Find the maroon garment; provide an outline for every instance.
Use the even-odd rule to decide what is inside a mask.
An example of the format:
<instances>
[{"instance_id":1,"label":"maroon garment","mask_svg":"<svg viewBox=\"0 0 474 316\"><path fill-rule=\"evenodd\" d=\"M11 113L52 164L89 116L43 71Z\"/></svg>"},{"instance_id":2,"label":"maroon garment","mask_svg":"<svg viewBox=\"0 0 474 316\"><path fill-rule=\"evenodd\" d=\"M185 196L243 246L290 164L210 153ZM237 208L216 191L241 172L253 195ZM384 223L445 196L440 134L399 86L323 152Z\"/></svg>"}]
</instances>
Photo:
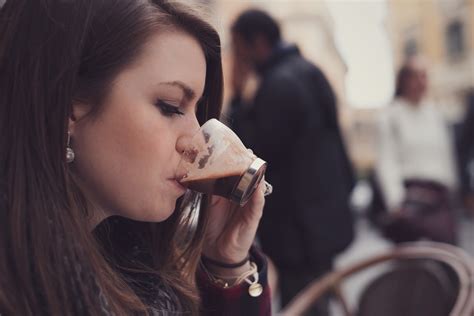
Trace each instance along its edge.
<instances>
[{"instance_id":1,"label":"maroon garment","mask_svg":"<svg viewBox=\"0 0 474 316\"><path fill-rule=\"evenodd\" d=\"M382 223L385 235L396 243L412 241L427 238L434 241L456 244L456 222L455 213L450 200L450 192L445 186L437 182L417 179L409 179L404 182L406 189L405 198L398 212L393 214L388 214Z\"/></svg>"},{"instance_id":2,"label":"maroon garment","mask_svg":"<svg viewBox=\"0 0 474 316\"><path fill-rule=\"evenodd\" d=\"M264 255L252 247L251 252L251 260L257 264L259 273L259 282L263 287L263 293L257 297L250 296L248 292L249 285L245 282L239 285L225 289L213 283L203 271L198 272L198 286L201 292L202 306L202 315L209 316L262 316L267 316L271 315L271 296L270 289L268 285L267 274L267 263Z\"/></svg>"}]
</instances>

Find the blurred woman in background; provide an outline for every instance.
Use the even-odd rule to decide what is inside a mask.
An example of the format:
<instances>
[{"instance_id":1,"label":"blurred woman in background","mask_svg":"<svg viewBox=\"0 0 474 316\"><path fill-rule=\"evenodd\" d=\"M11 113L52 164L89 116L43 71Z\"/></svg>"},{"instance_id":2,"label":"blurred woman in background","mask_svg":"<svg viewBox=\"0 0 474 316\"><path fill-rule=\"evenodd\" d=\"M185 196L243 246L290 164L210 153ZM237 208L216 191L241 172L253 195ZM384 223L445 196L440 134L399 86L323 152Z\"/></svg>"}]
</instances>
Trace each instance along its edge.
<instances>
[{"instance_id":1,"label":"blurred woman in background","mask_svg":"<svg viewBox=\"0 0 474 316\"><path fill-rule=\"evenodd\" d=\"M427 71L425 63L420 57L413 56L403 65L398 74L395 99L383 114L379 123L378 158L376 166L376 173L390 214L386 229L388 236L398 242L424 238L453 243L455 242L455 219L450 201L457 184L454 151L451 136L447 125L433 103L425 98L427 89Z\"/></svg>"}]
</instances>

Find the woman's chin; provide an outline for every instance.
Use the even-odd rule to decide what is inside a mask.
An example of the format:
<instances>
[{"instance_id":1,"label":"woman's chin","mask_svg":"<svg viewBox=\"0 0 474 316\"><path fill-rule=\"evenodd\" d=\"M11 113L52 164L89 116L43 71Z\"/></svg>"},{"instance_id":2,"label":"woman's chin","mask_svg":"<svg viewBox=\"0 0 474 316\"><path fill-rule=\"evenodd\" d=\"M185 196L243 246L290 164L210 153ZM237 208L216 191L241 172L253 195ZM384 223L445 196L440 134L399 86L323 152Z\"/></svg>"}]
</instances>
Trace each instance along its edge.
<instances>
[{"instance_id":1,"label":"woman's chin","mask_svg":"<svg viewBox=\"0 0 474 316\"><path fill-rule=\"evenodd\" d=\"M142 206L137 205L128 209L128 211L123 211L117 214L122 216L136 221L147 222L161 222L165 221L174 213L176 206L176 199L165 199L167 200L154 201L151 203L145 203L149 205L142 204Z\"/></svg>"},{"instance_id":2,"label":"woman's chin","mask_svg":"<svg viewBox=\"0 0 474 316\"><path fill-rule=\"evenodd\" d=\"M175 205L165 208L162 207L158 209L154 208L146 210L141 210L141 212L140 213L130 214L123 214L123 216L136 221L147 222L162 222L166 220L173 214L175 207Z\"/></svg>"},{"instance_id":3,"label":"woman's chin","mask_svg":"<svg viewBox=\"0 0 474 316\"><path fill-rule=\"evenodd\" d=\"M164 209L165 208L160 208L160 209L150 213L145 217L147 217L146 221L149 222L162 222L166 220L174 213L175 208L174 204L173 207L168 208Z\"/></svg>"},{"instance_id":4,"label":"woman's chin","mask_svg":"<svg viewBox=\"0 0 474 316\"><path fill-rule=\"evenodd\" d=\"M147 221L154 222L161 222L167 220L174 212L176 208L176 201L174 198L171 202L171 200L167 203L162 203L162 204L159 208L155 208L152 212L148 213L149 220Z\"/></svg>"}]
</instances>

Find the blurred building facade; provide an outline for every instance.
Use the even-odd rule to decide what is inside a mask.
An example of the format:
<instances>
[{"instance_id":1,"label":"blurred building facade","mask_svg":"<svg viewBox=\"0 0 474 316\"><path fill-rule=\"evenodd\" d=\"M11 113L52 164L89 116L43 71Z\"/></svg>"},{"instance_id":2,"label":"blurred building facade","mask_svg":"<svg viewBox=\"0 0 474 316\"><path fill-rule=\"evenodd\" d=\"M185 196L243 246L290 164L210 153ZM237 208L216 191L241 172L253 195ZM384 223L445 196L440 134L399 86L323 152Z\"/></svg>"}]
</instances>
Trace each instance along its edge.
<instances>
[{"instance_id":1,"label":"blurred building facade","mask_svg":"<svg viewBox=\"0 0 474 316\"><path fill-rule=\"evenodd\" d=\"M430 87L429 92L431 96L439 101L447 118L454 122L460 119L463 112L463 101L468 90L474 87L474 0L388 0L389 12L387 24L393 46L394 65L398 68L406 56L419 53L426 56L430 65Z\"/></svg>"},{"instance_id":2,"label":"blurred building facade","mask_svg":"<svg viewBox=\"0 0 474 316\"><path fill-rule=\"evenodd\" d=\"M437 100L448 120L454 123L460 120L464 112L464 97L468 90L474 87L474 0L386 0L388 11L385 24L391 45L395 71L399 68L405 57L417 53L427 56L430 67L430 82L429 93L431 97ZM194 2L202 2L209 10L209 14L221 36L223 47L224 72L226 83L230 82L229 78L231 60L229 27L237 15L246 8L253 7L264 9L277 18L281 25L285 40L298 44L305 56L323 69L334 88L338 98L341 120L352 159L361 173L372 168L375 159L376 133L375 123L381 108L358 109L351 107L346 98L346 83L347 67L336 46L335 39L334 21L327 7L326 0L280 0L276 1L260 0L243 0L239 1L221 0L188 0ZM228 83L225 90L225 106L232 92Z\"/></svg>"},{"instance_id":3,"label":"blurred building facade","mask_svg":"<svg viewBox=\"0 0 474 316\"><path fill-rule=\"evenodd\" d=\"M426 57L429 65L429 97L434 99L440 107L448 122L455 124L461 120L465 111L465 96L470 89L474 89L474 0L387 0L388 11L386 26L392 47L395 72L399 69L405 58L414 54L420 54ZM376 132L376 123L379 113L383 108L372 109L353 109L351 113L347 136L353 159L359 171L363 174L371 169L375 160Z\"/></svg>"}]
</instances>

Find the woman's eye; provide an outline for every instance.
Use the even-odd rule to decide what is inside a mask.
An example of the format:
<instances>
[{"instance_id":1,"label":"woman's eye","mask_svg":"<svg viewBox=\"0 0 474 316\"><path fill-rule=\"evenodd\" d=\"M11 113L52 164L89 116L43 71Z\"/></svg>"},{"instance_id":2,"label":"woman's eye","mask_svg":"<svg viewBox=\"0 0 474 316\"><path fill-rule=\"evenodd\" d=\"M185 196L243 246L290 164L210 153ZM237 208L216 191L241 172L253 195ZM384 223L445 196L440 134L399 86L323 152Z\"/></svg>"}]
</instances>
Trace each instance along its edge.
<instances>
[{"instance_id":1,"label":"woman's eye","mask_svg":"<svg viewBox=\"0 0 474 316\"><path fill-rule=\"evenodd\" d=\"M159 109L164 116L171 117L175 115L184 115L184 113L179 110L179 107L175 106L172 105L161 100L158 100L156 104Z\"/></svg>"}]
</instances>

